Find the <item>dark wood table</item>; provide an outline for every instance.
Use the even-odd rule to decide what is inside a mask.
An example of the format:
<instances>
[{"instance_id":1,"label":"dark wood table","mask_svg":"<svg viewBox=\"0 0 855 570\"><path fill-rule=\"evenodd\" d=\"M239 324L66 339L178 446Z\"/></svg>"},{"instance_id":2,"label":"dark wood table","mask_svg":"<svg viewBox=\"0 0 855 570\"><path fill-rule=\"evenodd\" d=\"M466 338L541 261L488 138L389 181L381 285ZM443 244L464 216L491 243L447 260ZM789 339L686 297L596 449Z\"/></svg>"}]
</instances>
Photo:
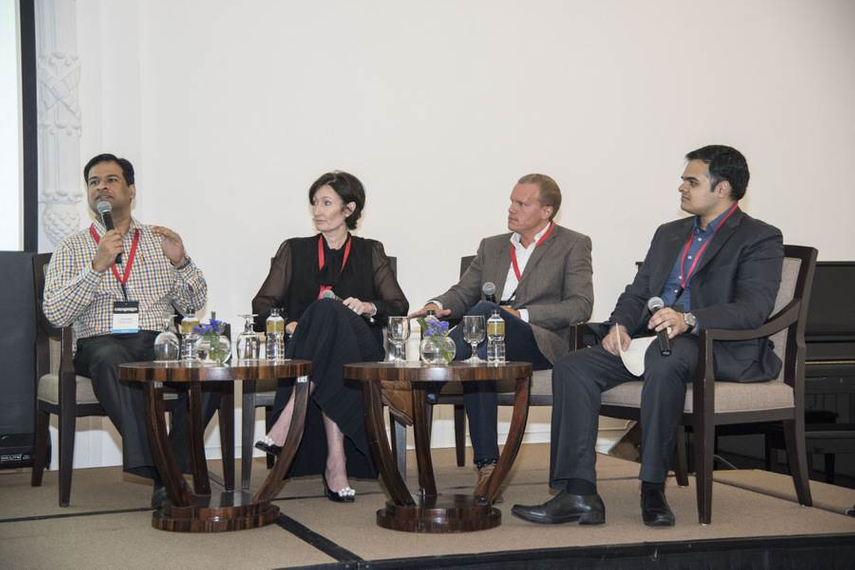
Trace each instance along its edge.
<instances>
[{"instance_id":1,"label":"dark wood table","mask_svg":"<svg viewBox=\"0 0 855 570\"><path fill-rule=\"evenodd\" d=\"M446 366L432 366L417 362L351 363L344 368L344 378L362 381L367 432L373 455L391 499L384 508L377 511L376 519L379 526L395 530L424 533L465 532L493 528L501 524L501 512L491 505L508 473L521 444L527 419L532 369L530 363L510 362L501 365L475 364L454 362ZM480 382L493 380L515 380L515 400L509 434L498 463L491 477L476 487L472 495L437 495L430 450L430 437L428 424L426 392L434 382ZM414 427L420 491L416 499L411 495L396 465L386 433L382 411L385 402L400 419Z\"/></svg>"},{"instance_id":2,"label":"dark wood table","mask_svg":"<svg viewBox=\"0 0 855 570\"><path fill-rule=\"evenodd\" d=\"M221 366L204 363L186 363L181 361L128 363L120 366L120 377L124 380L143 383L145 395L147 432L155 464L164 483L170 503L152 514L152 527L162 530L185 532L215 532L257 528L274 522L279 514L279 507L270 503L284 485L284 478L302 437L309 392L308 377L312 363L302 360L287 360L272 362L256 360ZM201 387L203 383L282 378L296 377L294 393L295 405L288 437L275 465L262 485L254 495L244 491L225 491L216 496L212 495L204 452L204 428L201 407ZM186 387L188 398L188 426L193 483L193 490L189 488L178 466L168 439L164 415L163 383Z\"/></svg>"}]
</instances>

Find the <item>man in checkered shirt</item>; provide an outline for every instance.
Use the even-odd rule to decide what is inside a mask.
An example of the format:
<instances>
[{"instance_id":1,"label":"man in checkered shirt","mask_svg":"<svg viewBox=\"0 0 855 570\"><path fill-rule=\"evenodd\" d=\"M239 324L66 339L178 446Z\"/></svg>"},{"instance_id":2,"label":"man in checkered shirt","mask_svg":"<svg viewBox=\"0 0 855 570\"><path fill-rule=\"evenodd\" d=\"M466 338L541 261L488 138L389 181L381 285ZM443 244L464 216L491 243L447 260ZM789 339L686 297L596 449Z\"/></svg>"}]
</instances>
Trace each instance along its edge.
<instances>
[{"instance_id":1,"label":"man in checkered shirt","mask_svg":"<svg viewBox=\"0 0 855 570\"><path fill-rule=\"evenodd\" d=\"M77 373L91 378L95 395L122 436L124 470L154 480L153 506L159 507L166 495L152 459L145 426L142 389L140 385L119 381L118 368L121 363L154 360L153 341L175 308L187 316L200 310L206 302L207 286L203 274L187 255L181 237L166 227L142 225L130 215L136 192L133 165L127 160L107 153L91 158L84 168L84 178L88 187L88 202L95 219L91 226L68 237L58 246L47 269L44 303L45 316L56 326L72 326L76 342L75 366ZM186 405L180 401L173 415L172 444L182 468L187 469ZM115 306L132 308L138 306L138 326L120 326L114 317ZM110 203L115 228L107 231L95 207L101 200ZM205 401L205 424L213 414L217 398L206 396Z\"/></svg>"}]
</instances>

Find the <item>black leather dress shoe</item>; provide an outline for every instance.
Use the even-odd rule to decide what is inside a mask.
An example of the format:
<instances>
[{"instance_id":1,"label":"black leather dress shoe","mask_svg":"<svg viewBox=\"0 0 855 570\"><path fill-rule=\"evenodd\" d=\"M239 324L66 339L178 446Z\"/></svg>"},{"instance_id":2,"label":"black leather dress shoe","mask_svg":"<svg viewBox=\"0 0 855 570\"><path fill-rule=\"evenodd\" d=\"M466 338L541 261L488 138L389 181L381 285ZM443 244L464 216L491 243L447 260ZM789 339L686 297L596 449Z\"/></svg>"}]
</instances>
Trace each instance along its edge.
<instances>
[{"instance_id":1,"label":"black leather dress shoe","mask_svg":"<svg viewBox=\"0 0 855 570\"><path fill-rule=\"evenodd\" d=\"M675 526L675 517L671 509L666 500L664 490L658 489L649 489L642 492L641 497L641 506L643 521L646 526Z\"/></svg>"},{"instance_id":2,"label":"black leather dress shoe","mask_svg":"<svg viewBox=\"0 0 855 570\"><path fill-rule=\"evenodd\" d=\"M544 504L531 506L513 505L512 514L527 521L540 524L557 524L578 521L579 524L588 525L603 524L605 520L605 506L599 495L575 495L562 491Z\"/></svg>"}]
</instances>

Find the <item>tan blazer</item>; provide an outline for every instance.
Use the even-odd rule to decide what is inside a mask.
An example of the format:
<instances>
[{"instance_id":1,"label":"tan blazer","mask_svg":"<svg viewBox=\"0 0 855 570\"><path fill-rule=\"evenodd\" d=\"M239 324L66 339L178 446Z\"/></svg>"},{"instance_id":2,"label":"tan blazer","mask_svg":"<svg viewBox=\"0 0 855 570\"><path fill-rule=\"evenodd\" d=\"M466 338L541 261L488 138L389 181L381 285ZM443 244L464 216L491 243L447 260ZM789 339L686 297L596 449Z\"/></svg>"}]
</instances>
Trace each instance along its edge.
<instances>
[{"instance_id":1,"label":"tan blazer","mask_svg":"<svg viewBox=\"0 0 855 570\"><path fill-rule=\"evenodd\" d=\"M592 311L593 297L591 251L592 247L590 237L556 225L550 235L532 254L522 274L512 307L516 309L527 309L534 336L540 351L552 364L569 351L570 325L589 320ZM502 294L510 266L511 232L482 239L475 258L458 283L436 299L447 309L451 309L453 318L460 318L481 299L481 287L486 282L494 282L498 294Z\"/></svg>"}]
</instances>

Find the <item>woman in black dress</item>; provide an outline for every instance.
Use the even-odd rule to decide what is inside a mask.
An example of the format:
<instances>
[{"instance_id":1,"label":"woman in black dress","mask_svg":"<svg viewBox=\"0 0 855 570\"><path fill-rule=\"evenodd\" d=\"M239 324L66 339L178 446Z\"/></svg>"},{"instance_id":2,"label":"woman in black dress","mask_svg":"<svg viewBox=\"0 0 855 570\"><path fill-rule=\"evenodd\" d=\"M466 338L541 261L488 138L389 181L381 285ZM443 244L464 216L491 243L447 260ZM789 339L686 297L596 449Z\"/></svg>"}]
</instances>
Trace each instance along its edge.
<instances>
[{"instance_id":1,"label":"woman in black dress","mask_svg":"<svg viewBox=\"0 0 855 570\"><path fill-rule=\"evenodd\" d=\"M282 307L289 339L286 345L286 357L312 360L311 395L303 437L290 471L291 476L323 474L327 496L337 502L351 502L356 492L349 486L348 475L359 478L376 478L377 473L371 457L364 426L362 393L358 384L343 381L343 365L352 362L383 360L384 355L382 328L388 316L407 315L408 303L396 279L382 244L378 241L352 236L349 231L355 229L365 203L364 188L357 178L345 172L335 171L322 175L308 190L313 220L320 233L311 237L289 239L282 243L272 261L269 273L252 303L253 312L258 315L256 325L261 331L273 307ZM268 433L256 443L256 447L274 454L285 442L293 411L292 384L288 383L277 390L274 413L280 415ZM321 297L329 290L336 294L334 299Z\"/></svg>"}]
</instances>

